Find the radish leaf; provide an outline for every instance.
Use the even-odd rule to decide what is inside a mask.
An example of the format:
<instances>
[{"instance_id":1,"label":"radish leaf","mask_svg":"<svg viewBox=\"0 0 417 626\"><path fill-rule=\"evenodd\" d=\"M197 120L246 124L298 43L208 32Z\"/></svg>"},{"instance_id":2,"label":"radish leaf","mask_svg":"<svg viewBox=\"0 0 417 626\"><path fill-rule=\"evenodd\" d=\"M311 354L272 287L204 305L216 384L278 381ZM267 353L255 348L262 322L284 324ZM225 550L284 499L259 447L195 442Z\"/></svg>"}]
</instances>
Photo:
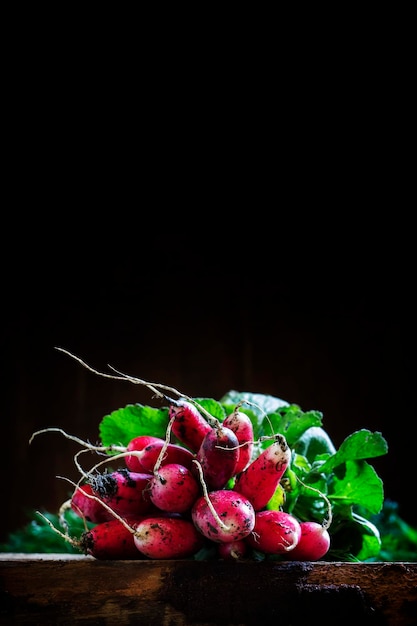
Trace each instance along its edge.
<instances>
[{"instance_id":1,"label":"radish leaf","mask_svg":"<svg viewBox=\"0 0 417 626\"><path fill-rule=\"evenodd\" d=\"M108 415L104 416L99 425L99 430L101 441L104 446L118 445L127 446L131 439L141 435L150 435L165 439L166 430L168 422L168 411L166 408L158 409L138 404L130 404L123 408L114 411Z\"/></svg>"},{"instance_id":2,"label":"radish leaf","mask_svg":"<svg viewBox=\"0 0 417 626\"><path fill-rule=\"evenodd\" d=\"M331 485L328 496L332 503L337 501L337 506L361 506L372 514L376 514L380 512L383 504L383 486L382 481L375 472L374 468L365 461L347 461L345 465L345 471L340 479L336 473L333 475Z\"/></svg>"},{"instance_id":3,"label":"radish leaf","mask_svg":"<svg viewBox=\"0 0 417 626\"><path fill-rule=\"evenodd\" d=\"M202 406L212 416L220 421L223 421L226 415L225 409L223 408L222 404L215 400L210 398L194 398L198 405Z\"/></svg>"},{"instance_id":4,"label":"radish leaf","mask_svg":"<svg viewBox=\"0 0 417 626\"><path fill-rule=\"evenodd\" d=\"M296 405L291 405L282 408L277 412L271 413L263 420L259 431L259 435L267 436L271 434L271 427L273 433L279 433L285 436L288 444L292 448L297 441L309 428L322 426L322 414L318 411L312 411L304 412ZM262 447L266 447L271 444L271 441L266 441Z\"/></svg>"},{"instance_id":5,"label":"radish leaf","mask_svg":"<svg viewBox=\"0 0 417 626\"><path fill-rule=\"evenodd\" d=\"M321 471L328 472L348 460L357 460L376 457L386 454L388 449L387 442L379 432L372 432L366 429L362 429L348 436L341 445L336 453L328 459L321 468Z\"/></svg>"}]
</instances>

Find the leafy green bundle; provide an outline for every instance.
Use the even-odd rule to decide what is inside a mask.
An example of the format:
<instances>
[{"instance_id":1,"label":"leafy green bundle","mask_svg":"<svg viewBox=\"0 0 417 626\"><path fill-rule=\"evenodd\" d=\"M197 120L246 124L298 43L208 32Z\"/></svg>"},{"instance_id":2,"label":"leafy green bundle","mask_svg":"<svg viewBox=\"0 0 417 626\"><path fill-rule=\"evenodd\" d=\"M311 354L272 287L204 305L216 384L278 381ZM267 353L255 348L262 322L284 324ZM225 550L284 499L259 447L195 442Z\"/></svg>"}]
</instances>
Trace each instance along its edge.
<instances>
[{"instance_id":1,"label":"leafy green bundle","mask_svg":"<svg viewBox=\"0 0 417 626\"><path fill-rule=\"evenodd\" d=\"M332 510L332 522L328 530L331 536L331 548L324 559L331 561L365 561L376 557L381 549L381 537L378 528L370 519L382 511L384 500L383 483L368 460L386 454L388 450L387 443L381 433L362 429L348 436L337 450L327 433L322 426L323 414L316 410L304 412L299 406L272 396L245 392L230 391L219 401L208 398L193 398L195 402L221 422L234 410L237 403L242 402L241 410L249 416L253 424L255 445L253 457L272 443L272 434L277 433L284 435L292 451L291 463L268 507L281 509L304 521L312 520L322 522L328 513L328 501ZM101 441L104 446L119 445L126 446L132 438L142 435L150 435L164 438L168 424L168 409L164 407L159 409L136 404L115 411L103 418L99 427ZM259 559L266 558L260 554Z\"/></svg>"}]
</instances>

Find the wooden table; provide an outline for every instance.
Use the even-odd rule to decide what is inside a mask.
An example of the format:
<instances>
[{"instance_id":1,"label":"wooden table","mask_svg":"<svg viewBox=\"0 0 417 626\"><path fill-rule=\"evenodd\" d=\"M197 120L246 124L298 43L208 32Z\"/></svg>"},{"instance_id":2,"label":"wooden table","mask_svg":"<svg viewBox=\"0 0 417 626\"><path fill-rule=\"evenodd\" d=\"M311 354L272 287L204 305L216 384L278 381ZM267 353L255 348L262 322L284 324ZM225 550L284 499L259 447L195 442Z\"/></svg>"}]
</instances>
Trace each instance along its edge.
<instances>
[{"instance_id":1,"label":"wooden table","mask_svg":"<svg viewBox=\"0 0 417 626\"><path fill-rule=\"evenodd\" d=\"M55 554L4 554L0 555L0 582L1 588L0 625L80 625L87 626L127 625L154 626L274 626L350 625L413 626L417 625L417 563L395 562L391 563L257 562L124 560L102 561L86 556Z\"/></svg>"}]
</instances>

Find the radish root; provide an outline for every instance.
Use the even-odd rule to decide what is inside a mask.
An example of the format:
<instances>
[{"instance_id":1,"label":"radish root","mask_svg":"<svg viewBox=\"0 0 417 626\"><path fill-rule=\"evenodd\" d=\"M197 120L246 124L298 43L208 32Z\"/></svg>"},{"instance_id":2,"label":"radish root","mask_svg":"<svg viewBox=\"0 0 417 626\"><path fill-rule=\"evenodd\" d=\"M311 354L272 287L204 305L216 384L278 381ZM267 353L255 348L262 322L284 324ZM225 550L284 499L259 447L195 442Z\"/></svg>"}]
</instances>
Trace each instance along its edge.
<instances>
[{"instance_id":1,"label":"radish root","mask_svg":"<svg viewBox=\"0 0 417 626\"><path fill-rule=\"evenodd\" d=\"M216 511L209 497L208 491L204 479L203 472L201 464L195 458L192 462L196 464L198 469L201 484L203 491L203 495L206 502L213 516L220 527L226 531L230 528L221 520Z\"/></svg>"},{"instance_id":2,"label":"radish root","mask_svg":"<svg viewBox=\"0 0 417 626\"><path fill-rule=\"evenodd\" d=\"M170 420L167 426L166 432L166 436L164 444L159 454L156 462L153 469L154 476L158 476L159 469L166 453L167 448L170 442L170 438L172 425L175 419L175 416L170 419Z\"/></svg>"},{"instance_id":3,"label":"radish root","mask_svg":"<svg viewBox=\"0 0 417 626\"><path fill-rule=\"evenodd\" d=\"M115 445L105 446L93 445L86 442L75 436L70 435L60 428L46 428L33 433L29 441L30 445L36 435L48 432L58 432L64 435L68 439L76 442L85 447L76 453L73 458L76 466L82 478L88 479L93 471L99 467L107 463L124 458L129 455L131 456L135 456L135 451L128 452L126 447ZM104 460L96 465L87 473L82 468L78 461L78 456L87 452L95 452L104 454L111 452L120 452L120 454L109 456Z\"/></svg>"},{"instance_id":4,"label":"radish root","mask_svg":"<svg viewBox=\"0 0 417 626\"><path fill-rule=\"evenodd\" d=\"M81 549L81 545L79 540L75 538L70 537L69 535L65 533L65 534L55 527L53 523L44 515L40 512L36 510L36 514L43 518L44 521L49 525L51 529L65 540L75 547L79 549Z\"/></svg>"},{"instance_id":5,"label":"radish root","mask_svg":"<svg viewBox=\"0 0 417 626\"><path fill-rule=\"evenodd\" d=\"M107 446L102 446L94 445L84 441L77 437L66 433L63 429L52 427L36 431L32 434L29 440L29 444L31 444L36 436L43 433L50 432L58 432L64 435L68 439L80 444L86 448L86 450L106 453L104 452L119 451L121 452L126 451L126 447L119 446L115 445Z\"/></svg>"},{"instance_id":6,"label":"radish root","mask_svg":"<svg viewBox=\"0 0 417 626\"><path fill-rule=\"evenodd\" d=\"M117 375L113 375L98 371L89 365L80 358L66 350L60 347L56 347L57 350L62 352L80 363L84 367L93 373L102 377L118 380L127 381L136 384L145 386L154 393L156 397L167 400L169 402L178 402L165 394L160 389L167 391L174 394L180 399L184 399L194 405L205 417L212 427L220 427L220 421L212 416L211 414L194 399L180 392L174 388L160 383L153 383L122 373L110 365L109 366Z\"/></svg>"},{"instance_id":7,"label":"radish root","mask_svg":"<svg viewBox=\"0 0 417 626\"><path fill-rule=\"evenodd\" d=\"M319 490L311 486L307 485L296 475L296 478L301 485L305 488L317 493L325 502L327 507L327 517L322 521L322 525L325 530L329 528L332 522L332 507L331 503L325 494L324 494Z\"/></svg>"}]
</instances>

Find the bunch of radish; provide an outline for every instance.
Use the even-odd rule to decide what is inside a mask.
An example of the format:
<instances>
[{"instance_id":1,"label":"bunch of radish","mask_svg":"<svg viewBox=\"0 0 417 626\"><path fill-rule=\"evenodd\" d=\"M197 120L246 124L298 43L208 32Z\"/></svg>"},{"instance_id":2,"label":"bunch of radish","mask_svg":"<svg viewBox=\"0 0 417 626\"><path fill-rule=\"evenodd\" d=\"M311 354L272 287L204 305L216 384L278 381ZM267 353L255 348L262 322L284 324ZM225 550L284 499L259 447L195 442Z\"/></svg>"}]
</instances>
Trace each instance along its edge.
<instances>
[{"instance_id":1,"label":"bunch of radish","mask_svg":"<svg viewBox=\"0 0 417 626\"><path fill-rule=\"evenodd\" d=\"M323 522L300 520L277 505L271 507L274 495L286 493L280 484L290 464L292 452L284 436L278 432L270 435L267 447L260 448L254 439L253 424L239 402L223 421L218 419L187 397L173 398L163 395L168 402L168 423L164 438L153 434L136 436L125 446L93 446L84 442L82 452L94 450L104 458L86 472L79 463L80 453L75 457L81 476L79 482L73 485L72 496L62 505L60 513L65 532L53 529L85 553L100 559L175 559L198 558L209 552L219 559L235 559L252 558L257 552L287 560L318 560L328 552L330 545L329 527L331 515ZM79 537L71 537L65 525L65 513L69 509L85 521L85 532Z\"/></svg>"},{"instance_id":2,"label":"bunch of radish","mask_svg":"<svg viewBox=\"0 0 417 626\"><path fill-rule=\"evenodd\" d=\"M362 429L348 435L337 449L322 426L322 412L314 410L304 412L299 406L269 395L230 391L218 401L211 398L192 398L162 383L152 383L111 369L112 374L97 371L64 349L57 348L98 376L145 386L162 405L158 408L139 404L129 405L104 416L99 425L99 444L92 445L58 428L46 428L33 434L55 431L80 444L81 448L73 458L80 477L77 482L66 479L73 486L59 512L57 528L43 515L39 513L57 534L79 551L99 559L206 559L299 560L364 560L377 558L381 548L381 534L371 518L382 510L384 499L383 483L368 460L387 453L388 445L381 433ZM80 460L90 458L95 452L99 461L86 470ZM71 527L76 529L77 536L71 536ZM80 519L84 528L80 535Z\"/></svg>"}]
</instances>

